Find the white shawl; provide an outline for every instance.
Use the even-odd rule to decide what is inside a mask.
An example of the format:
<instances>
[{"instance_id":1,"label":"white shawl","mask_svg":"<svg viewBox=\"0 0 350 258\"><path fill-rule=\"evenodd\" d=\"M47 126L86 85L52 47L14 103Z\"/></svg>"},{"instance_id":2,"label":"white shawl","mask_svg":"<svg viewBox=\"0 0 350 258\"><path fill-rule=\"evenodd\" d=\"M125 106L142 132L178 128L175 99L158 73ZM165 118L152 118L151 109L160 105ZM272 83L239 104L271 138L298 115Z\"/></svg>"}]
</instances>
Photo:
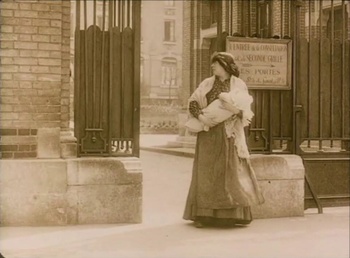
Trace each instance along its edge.
<instances>
[{"instance_id":1,"label":"white shawl","mask_svg":"<svg viewBox=\"0 0 350 258\"><path fill-rule=\"evenodd\" d=\"M228 138L233 137L235 138L235 144L239 157L244 158L249 158L249 153L245 138L244 127L250 124L251 119L254 115L250 107L253 100L251 96L249 95L247 87L243 80L235 76L231 76L230 81L230 93L237 97L234 99L238 99L242 100L233 104L242 111L242 118L235 116L225 121L225 125L226 133ZM189 102L193 101L197 101L201 109L202 109L208 106L206 95L212 88L215 80L215 75L202 81L198 87L194 92L189 99Z\"/></svg>"}]
</instances>

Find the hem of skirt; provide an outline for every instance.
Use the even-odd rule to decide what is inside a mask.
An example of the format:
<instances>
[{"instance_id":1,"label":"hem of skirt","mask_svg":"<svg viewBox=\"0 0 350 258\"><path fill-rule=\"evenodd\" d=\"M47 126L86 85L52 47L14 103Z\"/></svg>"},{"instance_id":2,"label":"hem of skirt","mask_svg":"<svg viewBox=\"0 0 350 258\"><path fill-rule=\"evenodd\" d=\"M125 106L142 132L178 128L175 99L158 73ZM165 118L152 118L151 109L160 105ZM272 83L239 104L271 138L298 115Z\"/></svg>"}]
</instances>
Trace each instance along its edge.
<instances>
[{"instance_id":1,"label":"hem of skirt","mask_svg":"<svg viewBox=\"0 0 350 258\"><path fill-rule=\"evenodd\" d=\"M253 221L252 217L251 219L244 219L228 218L224 218L208 217L198 216L192 219L185 219L195 222L200 222L202 225L207 226L224 226L249 225Z\"/></svg>"},{"instance_id":2,"label":"hem of skirt","mask_svg":"<svg viewBox=\"0 0 350 258\"><path fill-rule=\"evenodd\" d=\"M208 209L198 208L193 206L190 212L186 211L185 212L183 218L185 220L190 220L194 221L199 217L206 217L216 219L229 219L247 221L252 221L253 219L251 212L250 206L236 208L228 209Z\"/></svg>"}]
</instances>

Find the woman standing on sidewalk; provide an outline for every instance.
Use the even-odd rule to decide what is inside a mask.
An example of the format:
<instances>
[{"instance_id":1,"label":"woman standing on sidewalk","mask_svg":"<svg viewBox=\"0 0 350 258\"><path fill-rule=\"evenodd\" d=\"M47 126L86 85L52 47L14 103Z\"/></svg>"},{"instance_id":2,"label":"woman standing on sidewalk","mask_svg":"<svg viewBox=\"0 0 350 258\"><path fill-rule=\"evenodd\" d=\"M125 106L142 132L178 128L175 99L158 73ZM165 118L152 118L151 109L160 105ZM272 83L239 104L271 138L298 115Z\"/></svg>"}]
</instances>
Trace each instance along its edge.
<instances>
[{"instance_id":1,"label":"woman standing on sidewalk","mask_svg":"<svg viewBox=\"0 0 350 258\"><path fill-rule=\"evenodd\" d=\"M204 80L195 91L189 99L189 111L191 115L210 127L209 131L198 132L191 184L183 217L186 220L193 220L196 227L202 227L208 224L216 224L228 226L238 224L249 224L252 220L250 206L263 203L263 198L259 190L254 172L249 161L249 154L244 135L244 126L248 125L253 115L250 109L250 104L240 107L234 106L227 102L223 104L224 108L231 111L235 115L227 120L216 125L201 113L202 109L218 98L219 94L223 92L237 93L244 97L251 98L248 92L246 84L238 78L239 72L232 55L228 53L221 52L213 55L212 62L213 76Z\"/></svg>"}]
</instances>

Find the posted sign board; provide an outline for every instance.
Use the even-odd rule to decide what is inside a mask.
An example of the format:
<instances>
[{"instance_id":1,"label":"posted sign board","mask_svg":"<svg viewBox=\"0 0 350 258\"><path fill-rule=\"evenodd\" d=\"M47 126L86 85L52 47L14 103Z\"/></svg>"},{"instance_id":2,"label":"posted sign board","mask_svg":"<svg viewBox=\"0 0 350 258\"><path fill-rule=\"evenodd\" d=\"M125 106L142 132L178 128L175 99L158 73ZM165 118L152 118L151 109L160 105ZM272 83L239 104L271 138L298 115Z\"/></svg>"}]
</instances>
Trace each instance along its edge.
<instances>
[{"instance_id":1,"label":"posted sign board","mask_svg":"<svg viewBox=\"0 0 350 258\"><path fill-rule=\"evenodd\" d=\"M253 38L231 37L227 37L226 44L226 51L232 54L240 72L240 78L246 82L249 89L256 89L287 90L291 89L292 77L292 41L284 39L261 39Z\"/></svg>"}]
</instances>

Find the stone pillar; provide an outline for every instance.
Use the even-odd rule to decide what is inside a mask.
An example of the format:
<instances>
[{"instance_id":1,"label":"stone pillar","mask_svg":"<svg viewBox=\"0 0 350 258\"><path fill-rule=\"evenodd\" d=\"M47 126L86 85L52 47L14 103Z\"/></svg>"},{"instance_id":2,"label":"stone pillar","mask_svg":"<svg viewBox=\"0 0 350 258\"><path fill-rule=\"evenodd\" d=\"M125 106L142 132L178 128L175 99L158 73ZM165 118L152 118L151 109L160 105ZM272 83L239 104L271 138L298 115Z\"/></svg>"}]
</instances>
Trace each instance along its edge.
<instances>
[{"instance_id":1,"label":"stone pillar","mask_svg":"<svg viewBox=\"0 0 350 258\"><path fill-rule=\"evenodd\" d=\"M1 112L2 158L34 158L38 156L36 147L37 143L36 132L42 128L56 132L58 128L62 131L68 130L69 110L69 55L70 1L25 1L3 0L1 4L2 31L1 36L1 97L2 107ZM31 141L25 140L31 135Z\"/></svg>"},{"instance_id":2,"label":"stone pillar","mask_svg":"<svg viewBox=\"0 0 350 258\"><path fill-rule=\"evenodd\" d=\"M61 34L61 76L62 74L61 81L61 131L69 131L69 122L70 118L69 113L70 105L70 9L70 1L62 1L62 11Z\"/></svg>"},{"instance_id":3,"label":"stone pillar","mask_svg":"<svg viewBox=\"0 0 350 258\"><path fill-rule=\"evenodd\" d=\"M89 169L83 165L74 170L70 170L73 158L79 164L83 164L79 159L75 159L77 151L76 140L69 130L70 72L70 1L62 0L2 0L1 5L1 74L1 110L0 115L1 143L0 186L0 225L63 225L71 223L98 223L141 222L141 173L139 160L135 158L114 159L104 162L96 159L95 169L99 172L97 186L90 186L90 181L79 186L70 180L69 176L75 173L85 174ZM78 188L93 198L106 195L111 203L119 203L119 206L103 206L99 214L102 218L96 218L88 213L97 208L86 204L84 212L78 204L86 196L71 194ZM109 191L110 181L105 179L116 175L123 177L111 184L115 191ZM136 200L140 200L128 208L129 202ZM81 217L83 213L91 219L86 220ZM130 163L139 168L130 170ZM129 209L129 214L124 216L123 212ZM94 187L99 191L90 190ZM71 218L72 213L75 217Z\"/></svg>"}]
</instances>

